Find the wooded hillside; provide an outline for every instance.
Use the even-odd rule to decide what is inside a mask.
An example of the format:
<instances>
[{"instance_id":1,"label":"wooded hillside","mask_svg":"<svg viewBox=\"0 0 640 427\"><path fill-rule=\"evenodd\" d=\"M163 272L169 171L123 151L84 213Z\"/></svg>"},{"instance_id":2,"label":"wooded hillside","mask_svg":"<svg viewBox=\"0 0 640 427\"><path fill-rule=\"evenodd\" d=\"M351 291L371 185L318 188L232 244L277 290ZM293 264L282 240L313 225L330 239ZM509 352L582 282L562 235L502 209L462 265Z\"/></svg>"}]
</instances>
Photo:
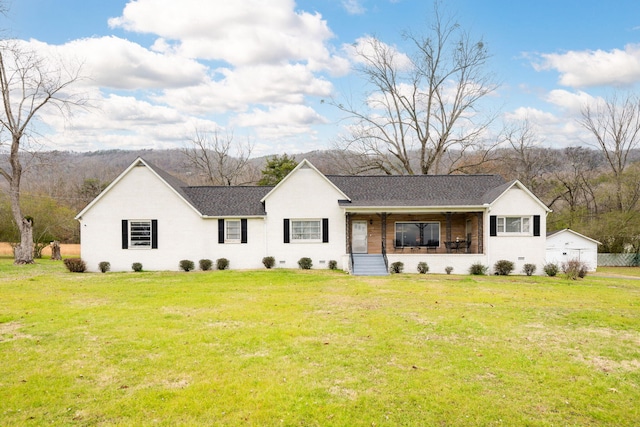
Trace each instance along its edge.
<instances>
[{"instance_id":1,"label":"wooded hillside","mask_svg":"<svg viewBox=\"0 0 640 427\"><path fill-rule=\"evenodd\" d=\"M466 155L468 167L459 169L459 173L498 173L508 180L519 179L553 210L548 219L548 231L570 228L602 242L601 252L639 252L640 245L640 151L636 150L630 153L628 166L623 173L621 199L617 199L616 183L607 165L607 160L600 150L581 147L570 147L565 149L533 148L519 151L511 148ZM212 181L204 175L212 171L206 171L190 162L184 150L113 150L83 153L54 151L24 157L25 170L22 187L24 210L34 221L36 241L47 242L55 239L69 243L77 243L79 238L77 222L72 218L135 159L140 156L191 185L204 185ZM307 158L324 174L366 174L381 173L373 170L359 169L359 158L355 154L327 150L294 155L297 161ZM0 241L16 241L18 231L12 224L6 192L0 194ZM256 185L268 157L252 158L242 165L238 180L242 183ZM213 162L212 168L233 165L234 158L228 156L219 162ZM485 156L482 162L476 162L478 156Z\"/></svg>"}]
</instances>

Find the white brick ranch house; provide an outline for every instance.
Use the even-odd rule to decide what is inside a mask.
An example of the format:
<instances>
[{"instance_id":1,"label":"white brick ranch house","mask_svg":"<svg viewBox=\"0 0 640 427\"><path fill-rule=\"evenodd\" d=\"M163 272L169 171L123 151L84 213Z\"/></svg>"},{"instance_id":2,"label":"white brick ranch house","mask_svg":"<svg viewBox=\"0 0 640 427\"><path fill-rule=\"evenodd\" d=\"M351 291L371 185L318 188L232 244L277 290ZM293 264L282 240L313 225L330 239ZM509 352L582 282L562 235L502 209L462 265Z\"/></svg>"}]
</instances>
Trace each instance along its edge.
<instances>
[{"instance_id":1,"label":"white brick ranch house","mask_svg":"<svg viewBox=\"0 0 640 427\"><path fill-rule=\"evenodd\" d=\"M138 158L77 215L81 228L81 254L89 270L97 272L100 261L109 261L113 271L129 271L133 262L141 262L145 270L179 270L179 260L191 260L228 258L231 269L263 268L262 259L266 256L274 256L277 268L298 268L297 261L302 257L312 258L314 268L327 268L330 260L335 260L339 268L358 274L387 273L387 266L396 261L404 262L405 272L416 272L418 262L426 262L433 273L444 273L447 266L453 267L455 273L466 273L470 265L477 262L490 266L502 259L513 261L518 274L525 263L537 264L539 274L545 261L546 241L546 217L550 210L519 181L506 182L496 175L342 176L324 175L305 159L275 187L188 186L142 158Z\"/></svg>"}]
</instances>

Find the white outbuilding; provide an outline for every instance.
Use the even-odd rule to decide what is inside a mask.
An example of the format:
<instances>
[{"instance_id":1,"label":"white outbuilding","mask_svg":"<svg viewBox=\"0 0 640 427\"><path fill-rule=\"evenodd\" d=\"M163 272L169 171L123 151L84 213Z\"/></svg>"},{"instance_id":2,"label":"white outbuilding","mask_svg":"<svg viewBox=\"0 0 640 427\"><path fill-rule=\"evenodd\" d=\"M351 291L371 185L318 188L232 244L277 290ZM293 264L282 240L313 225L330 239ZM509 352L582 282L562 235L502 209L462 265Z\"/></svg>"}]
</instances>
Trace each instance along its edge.
<instances>
[{"instance_id":1,"label":"white outbuilding","mask_svg":"<svg viewBox=\"0 0 640 427\"><path fill-rule=\"evenodd\" d=\"M546 263L556 263L559 265L570 260L577 260L583 262L591 272L596 271L598 246L600 242L569 229L564 229L547 234L546 245Z\"/></svg>"}]
</instances>

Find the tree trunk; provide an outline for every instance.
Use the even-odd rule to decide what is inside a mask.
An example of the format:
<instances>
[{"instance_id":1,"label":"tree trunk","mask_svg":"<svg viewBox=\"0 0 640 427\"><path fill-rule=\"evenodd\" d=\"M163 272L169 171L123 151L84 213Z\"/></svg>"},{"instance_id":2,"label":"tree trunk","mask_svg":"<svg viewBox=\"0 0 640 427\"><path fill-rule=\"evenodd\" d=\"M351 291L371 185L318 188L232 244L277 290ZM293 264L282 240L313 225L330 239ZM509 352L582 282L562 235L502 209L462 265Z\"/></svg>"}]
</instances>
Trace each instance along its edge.
<instances>
[{"instance_id":1,"label":"tree trunk","mask_svg":"<svg viewBox=\"0 0 640 427\"><path fill-rule=\"evenodd\" d=\"M54 260L61 260L61 252L60 243L57 241L53 241L51 244L51 259Z\"/></svg>"},{"instance_id":2,"label":"tree trunk","mask_svg":"<svg viewBox=\"0 0 640 427\"><path fill-rule=\"evenodd\" d=\"M21 222L20 232L21 238L20 244L16 246L15 253L14 264L34 264L33 249L33 224L31 220L27 218L23 218Z\"/></svg>"}]
</instances>

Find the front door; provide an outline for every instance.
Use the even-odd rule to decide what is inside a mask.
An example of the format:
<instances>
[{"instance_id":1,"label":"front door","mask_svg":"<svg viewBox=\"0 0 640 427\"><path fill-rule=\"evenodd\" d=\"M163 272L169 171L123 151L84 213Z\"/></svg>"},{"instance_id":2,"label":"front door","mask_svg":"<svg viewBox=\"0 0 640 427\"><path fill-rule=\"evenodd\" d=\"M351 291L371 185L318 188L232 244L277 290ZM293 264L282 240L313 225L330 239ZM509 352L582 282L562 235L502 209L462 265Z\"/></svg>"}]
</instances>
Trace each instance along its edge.
<instances>
[{"instance_id":1,"label":"front door","mask_svg":"<svg viewBox=\"0 0 640 427\"><path fill-rule=\"evenodd\" d=\"M358 221L352 221L352 249L353 253L368 253L368 240L367 221Z\"/></svg>"}]
</instances>

